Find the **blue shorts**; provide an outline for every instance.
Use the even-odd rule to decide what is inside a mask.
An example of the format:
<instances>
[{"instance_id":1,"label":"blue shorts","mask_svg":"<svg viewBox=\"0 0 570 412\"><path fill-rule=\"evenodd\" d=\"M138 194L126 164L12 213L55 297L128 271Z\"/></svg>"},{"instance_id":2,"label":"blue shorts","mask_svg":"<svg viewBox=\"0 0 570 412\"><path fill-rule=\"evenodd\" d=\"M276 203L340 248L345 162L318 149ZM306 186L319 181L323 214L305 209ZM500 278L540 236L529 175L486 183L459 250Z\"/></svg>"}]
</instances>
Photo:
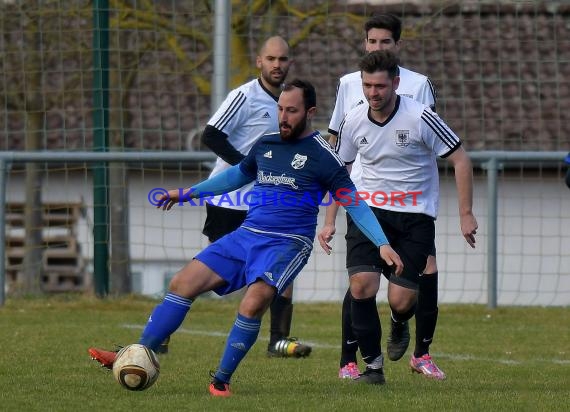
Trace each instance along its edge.
<instances>
[{"instance_id":1,"label":"blue shorts","mask_svg":"<svg viewBox=\"0 0 570 412\"><path fill-rule=\"evenodd\" d=\"M195 257L223 278L228 284L213 291L221 296L226 295L253 283L259 279L276 288L278 295L282 293L295 278L307 262L312 250L312 243L310 239L302 236L257 231L241 227L211 244Z\"/></svg>"}]
</instances>

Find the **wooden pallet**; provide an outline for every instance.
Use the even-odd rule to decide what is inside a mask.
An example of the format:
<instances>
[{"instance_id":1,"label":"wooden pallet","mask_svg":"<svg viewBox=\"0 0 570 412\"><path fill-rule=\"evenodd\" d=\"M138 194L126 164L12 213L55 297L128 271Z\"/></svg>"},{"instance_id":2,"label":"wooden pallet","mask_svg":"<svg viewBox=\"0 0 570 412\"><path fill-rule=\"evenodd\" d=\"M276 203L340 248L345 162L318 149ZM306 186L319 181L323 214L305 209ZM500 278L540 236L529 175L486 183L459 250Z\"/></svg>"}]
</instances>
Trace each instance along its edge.
<instances>
[{"instance_id":1,"label":"wooden pallet","mask_svg":"<svg viewBox=\"0 0 570 412\"><path fill-rule=\"evenodd\" d=\"M81 211L84 206L80 203L75 203L71 204L67 203L44 203L42 206L42 218L44 227L56 227L67 226L71 228L75 226L81 215ZM26 204L24 203L17 202L15 203L7 203L5 211L5 216L6 226L13 227L24 227L24 212Z\"/></svg>"},{"instance_id":2,"label":"wooden pallet","mask_svg":"<svg viewBox=\"0 0 570 412\"><path fill-rule=\"evenodd\" d=\"M80 291L87 290L91 285L90 277L85 272L86 265L77 238L77 224L82 214L83 203L43 203L42 208L42 250L42 268L37 271L42 273L41 285L43 290L49 292ZM16 282L21 273L25 250L25 238L23 232L25 222L24 217L25 203L16 203L6 204L6 272L8 284Z\"/></svg>"}]
</instances>

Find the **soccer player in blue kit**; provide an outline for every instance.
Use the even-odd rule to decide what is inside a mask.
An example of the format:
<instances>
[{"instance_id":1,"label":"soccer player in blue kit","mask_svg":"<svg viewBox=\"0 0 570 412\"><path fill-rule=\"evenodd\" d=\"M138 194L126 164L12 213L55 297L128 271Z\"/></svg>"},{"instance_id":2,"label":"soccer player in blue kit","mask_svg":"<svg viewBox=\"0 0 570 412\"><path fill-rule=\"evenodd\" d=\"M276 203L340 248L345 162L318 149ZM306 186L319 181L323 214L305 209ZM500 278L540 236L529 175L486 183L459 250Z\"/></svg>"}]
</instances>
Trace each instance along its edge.
<instances>
[{"instance_id":1,"label":"soccer player in blue kit","mask_svg":"<svg viewBox=\"0 0 570 412\"><path fill-rule=\"evenodd\" d=\"M380 258L399 275L403 269L402 261L389 244L379 224L366 203L357 201L354 186L344 164L318 132L312 128L311 121L316 111L316 94L312 85L306 81L295 80L284 86L278 102L279 133L268 134L257 141L248 154L240 163L215 176L188 189L173 189L159 201L159 206L166 210L196 198L226 193L255 180L254 188L249 198L250 207L245 221L238 229L209 245L173 277L164 300L153 311L138 342L155 351L165 339L180 326L195 299L204 292L213 291L223 296L246 286L246 291L239 305L237 316L227 338L224 353L209 386L211 396L226 397L231 395L229 384L233 374L258 337L262 317L275 297L284 291L305 265L312 250L316 229L319 205L328 191L344 206L362 232L378 247Z\"/></svg>"}]
</instances>

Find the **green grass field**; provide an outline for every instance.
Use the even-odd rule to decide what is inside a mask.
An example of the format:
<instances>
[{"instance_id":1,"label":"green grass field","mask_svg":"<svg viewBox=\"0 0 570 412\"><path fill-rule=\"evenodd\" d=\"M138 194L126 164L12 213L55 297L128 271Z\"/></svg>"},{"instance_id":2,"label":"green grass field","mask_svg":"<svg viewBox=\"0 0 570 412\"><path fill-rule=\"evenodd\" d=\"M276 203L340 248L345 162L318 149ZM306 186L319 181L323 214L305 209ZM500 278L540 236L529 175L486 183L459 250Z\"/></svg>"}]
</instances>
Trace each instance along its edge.
<instances>
[{"instance_id":1,"label":"green grass field","mask_svg":"<svg viewBox=\"0 0 570 412\"><path fill-rule=\"evenodd\" d=\"M568 411L570 407L570 322L568 308L509 307L492 310L476 305L442 305L437 332L432 354L449 377L441 383L411 373L408 367L409 352L402 360L385 364L387 384L381 387L363 386L337 379L340 332L340 304L296 304L292 334L314 343L314 351L308 359L270 359L265 356L268 321L264 320L260 338L234 375L232 382L233 397L229 399L213 399L208 395L209 370L215 369L223 348L226 334L233 322L237 305L235 300L204 299L196 301L184 324L172 338L170 354L161 356L161 376L153 387L143 392L128 392L115 382L110 371L98 367L87 355L88 346L112 347L114 343L123 344L136 342L148 315L156 302L136 297L101 300L86 297L60 296L47 299L9 299L0 310L0 410L11 411L202 411L385 411L435 410L440 411ZM387 325L388 317L387 307L380 305L383 324ZM385 327L383 345L387 336Z\"/></svg>"}]
</instances>

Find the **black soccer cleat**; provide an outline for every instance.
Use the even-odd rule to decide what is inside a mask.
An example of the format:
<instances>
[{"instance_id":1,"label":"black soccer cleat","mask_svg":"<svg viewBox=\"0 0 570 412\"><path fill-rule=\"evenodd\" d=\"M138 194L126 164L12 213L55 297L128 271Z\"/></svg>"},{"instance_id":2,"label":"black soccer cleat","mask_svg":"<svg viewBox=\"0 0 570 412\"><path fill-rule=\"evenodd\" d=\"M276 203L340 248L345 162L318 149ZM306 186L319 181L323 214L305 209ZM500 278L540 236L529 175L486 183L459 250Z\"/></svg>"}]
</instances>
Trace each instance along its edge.
<instances>
[{"instance_id":1,"label":"black soccer cleat","mask_svg":"<svg viewBox=\"0 0 570 412\"><path fill-rule=\"evenodd\" d=\"M356 378L351 381L353 382L365 384L380 385L384 385L386 381L385 378L383 368L374 369L367 367L365 371Z\"/></svg>"},{"instance_id":2,"label":"black soccer cleat","mask_svg":"<svg viewBox=\"0 0 570 412\"><path fill-rule=\"evenodd\" d=\"M274 344L268 346L267 356L272 357L291 357L298 358L305 357L309 356L312 350L312 347L306 344L301 343L295 338L286 338L278 341Z\"/></svg>"},{"instance_id":3,"label":"black soccer cleat","mask_svg":"<svg viewBox=\"0 0 570 412\"><path fill-rule=\"evenodd\" d=\"M392 361L396 361L402 358L406 351L409 345L410 340L410 336L409 327L408 321L402 322L396 322L391 318L391 331L390 335L387 340L387 352L388 358Z\"/></svg>"}]
</instances>

